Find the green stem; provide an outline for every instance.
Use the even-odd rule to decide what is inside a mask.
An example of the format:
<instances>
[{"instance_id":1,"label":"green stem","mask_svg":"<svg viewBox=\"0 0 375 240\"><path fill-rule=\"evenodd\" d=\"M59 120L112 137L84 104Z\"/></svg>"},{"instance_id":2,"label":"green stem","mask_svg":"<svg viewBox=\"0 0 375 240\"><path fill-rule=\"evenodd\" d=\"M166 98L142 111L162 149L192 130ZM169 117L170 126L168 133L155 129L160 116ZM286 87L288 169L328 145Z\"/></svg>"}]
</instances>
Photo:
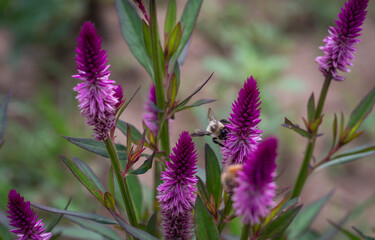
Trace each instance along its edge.
<instances>
[{"instance_id":1,"label":"green stem","mask_svg":"<svg viewBox=\"0 0 375 240\"><path fill-rule=\"evenodd\" d=\"M311 159L312 158L315 146L317 133L318 133L319 126L318 125L313 133L312 131L311 138L308 142L306 148L304 157L302 165L298 176L294 186L293 192L291 198L299 197L301 193L308 176L309 172L309 167ZM321 116L326 98L328 90L330 85L331 79L331 75L329 74L325 79L324 83L322 87L317 107L315 113L314 119L316 120L317 119Z\"/></svg>"},{"instance_id":2,"label":"green stem","mask_svg":"<svg viewBox=\"0 0 375 240\"><path fill-rule=\"evenodd\" d=\"M250 224L247 224L243 226L242 232L240 240L248 240L250 235L250 231L251 227Z\"/></svg>"},{"instance_id":3,"label":"green stem","mask_svg":"<svg viewBox=\"0 0 375 240\"><path fill-rule=\"evenodd\" d=\"M121 176L121 167L118 156L115 146L110 138L107 138L104 142L111 161L112 166L118 183L128 217L130 224L135 227L139 227L137 222L132 199L130 193L126 178Z\"/></svg>"},{"instance_id":4,"label":"green stem","mask_svg":"<svg viewBox=\"0 0 375 240\"><path fill-rule=\"evenodd\" d=\"M219 232L220 234L223 230L226 224L225 218L229 215L231 210L232 210L232 205L233 203L232 198L232 194L230 194L228 195L225 191L224 195L224 199L226 199L225 205L223 210L221 220L218 227Z\"/></svg>"}]
</instances>

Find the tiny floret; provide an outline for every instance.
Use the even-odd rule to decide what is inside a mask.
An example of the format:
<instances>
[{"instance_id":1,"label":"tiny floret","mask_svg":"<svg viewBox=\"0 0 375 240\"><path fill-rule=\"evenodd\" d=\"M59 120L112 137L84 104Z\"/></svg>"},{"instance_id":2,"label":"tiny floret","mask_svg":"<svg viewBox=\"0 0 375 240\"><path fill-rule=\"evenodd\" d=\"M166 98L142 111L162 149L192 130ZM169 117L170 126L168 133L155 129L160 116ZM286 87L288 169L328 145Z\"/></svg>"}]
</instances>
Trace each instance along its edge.
<instances>
[{"instance_id":1,"label":"tiny floret","mask_svg":"<svg viewBox=\"0 0 375 240\"><path fill-rule=\"evenodd\" d=\"M361 40L358 38L362 29L361 27L366 17L367 12L366 9L368 4L368 0L348 0L345 4L345 6L338 15L339 20L335 20L336 27L329 27L329 34L323 41L326 45L319 47L325 55L317 57L316 61L319 65L319 69L323 74L325 76L331 75L334 80L343 81L344 77L339 75L338 70L345 72L350 72L349 66L354 65L350 62L354 60L354 54L356 51L355 45Z\"/></svg>"},{"instance_id":2,"label":"tiny floret","mask_svg":"<svg viewBox=\"0 0 375 240\"><path fill-rule=\"evenodd\" d=\"M266 217L269 213L269 209L274 205L273 199L275 196L276 185L274 181L276 166L275 160L277 155L276 151L277 149L277 142L276 138L270 138L260 143L257 150L254 153L253 157L247 158L244 163L243 170L239 170L237 180L238 186L234 189L233 202L236 215L242 216L242 222L246 224L255 224L260 223L260 218Z\"/></svg>"},{"instance_id":3,"label":"tiny floret","mask_svg":"<svg viewBox=\"0 0 375 240\"><path fill-rule=\"evenodd\" d=\"M78 38L78 44L76 50L77 54L75 59L77 64L78 75L74 75L73 77L83 81L73 88L78 93L77 97L81 113L87 120L87 124L94 127L94 132L93 136L98 140L105 140L109 135L109 131L114 125L115 121L116 109L120 101L119 98L122 93L122 89L117 87L114 85L115 81L109 79L110 73L106 51L101 48L101 39L94 25L90 22L85 22L82 27L81 31Z\"/></svg>"},{"instance_id":4,"label":"tiny floret","mask_svg":"<svg viewBox=\"0 0 375 240\"><path fill-rule=\"evenodd\" d=\"M184 131L180 136L175 148L173 148L173 152L170 156L170 162L167 162L167 166L165 170L161 175L161 179L164 181L158 188L158 198L161 210L163 223L163 235L165 240L179 239L186 240L191 239L192 231L192 211L196 196L196 190L197 177L195 177L197 157L195 147L191 137L187 131Z\"/></svg>"},{"instance_id":5,"label":"tiny floret","mask_svg":"<svg viewBox=\"0 0 375 240\"><path fill-rule=\"evenodd\" d=\"M10 230L18 236L18 240L47 240L51 238L51 233L45 233L44 231L42 219L38 220L38 215L35 215L35 213L30 207L30 202L25 202L23 197L13 189L9 191L8 200L8 209L7 213L9 214L8 218L10 219L9 224L17 229Z\"/></svg>"},{"instance_id":6,"label":"tiny floret","mask_svg":"<svg viewBox=\"0 0 375 240\"><path fill-rule=\"evenodd\" d=\"M225 146L220 149L223 157L223 166L234 164L242 164L246 158L254 152L258 143L261 139L260 135L261 133L257 126L260 121L260 106L259 92L256 81L251 75L244 84L243 88L240 90L238 98L232 105L232 112L229 118L230 123L226 126L228 130L227 137L223 144Z\"/></svg>"}]
</instances>

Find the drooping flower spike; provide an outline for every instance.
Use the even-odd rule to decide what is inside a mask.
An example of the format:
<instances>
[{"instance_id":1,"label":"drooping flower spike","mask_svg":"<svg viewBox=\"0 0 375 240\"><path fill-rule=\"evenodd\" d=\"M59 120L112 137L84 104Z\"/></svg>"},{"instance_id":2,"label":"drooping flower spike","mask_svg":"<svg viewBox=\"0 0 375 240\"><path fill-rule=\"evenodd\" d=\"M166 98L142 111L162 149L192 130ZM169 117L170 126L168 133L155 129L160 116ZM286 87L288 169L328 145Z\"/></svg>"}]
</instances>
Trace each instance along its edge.
<instances>
[{"instance_id":1,"label":"drooping flower spike","mask_svg":"<svg viewBox=\"0 0 375 240\"><path fill-rule=\"evenodd\" d=\"M197 179L195 175L197 158L195 147L191 137L187 131L182 132L176 145L173 149L173 154L170 155L170 162L167 162L167 166L165 170L161 175L161 179L164 181L158 188L158 198L161 210L163 223L163 235L165 240L181 239L182 240L190 240L192 233L192 211L196 196L196 187Z\"/></svg>"},{"instance_id":2,"label":"drooping flower spike","mask_svg":"<svg viewBox=\"0 0 375 240\"><path fill-rule=\"evenodd\" d=\"M260 116L260 109L259 92L256 81L251 75L244 84L243 88L240 90L238 98L232 105L232 112L230 115L230 124L226 125L229 131L226 139L223 144L225 146L220 149L223 157L223 166L232 164L243 163L245 159L255 151L257 144L261 139L260 136L261 132L258 128L257 124L261 121Z\"/></svg>"},{"instance_id":3,"label":"drooping flower spike","mask_svg":"<svg viewBox=\"0 0 375 240\"><path fill-rule=\"evenodd\" d=\"M47 240L51 238L51 233L45 233L44 231L42 219L37 220L38 216L30 207L30 202L25 202L23 197L13 189L9 191L8 200L8 212L9 214L8 218L10 219L9 224L17 229L10 230L17 235L19 240Z\"/></svg>"},{"instance_id":4,"label":"drooping flower spike","mask_svg":"<svg viewBox=\"0 0 375 240\"><path fill-rule=\"evenodd\" d=\"M317 57L316 61L319 65L319 70L326 76L331 73L333 79L339 81L343 81L344 77L339 75L338 70L345 72L350 72L349 66L353 65L351 61L354 60L354 54L356 51L355 45L361 40L358 38L362 29L361 26L365 20L367 11L366 10L368 4L368 0L348 0L345 4L345 6L338 15L339 20L335 20L336 27L329 27L329 34L323 41L326 45L319 47L326 55Z\"/></svg>"},{"instance_id":5,"label":"drooping flower spike","mask_svg":"<svg viewBox=\"0 0 375 240\"><path fill-rule=\"evenodd\" d=\"M273 199L275 196L276 185L274 181L276 166L275 160L277 155L276 151L277 149L277 138L270 138L265 140L259 144L257 149L252 157L246 159L243 166L243 170L239 170L237 180L238 186L234 189L233 204L236 215L242 216L242 222L246 224L253 224L260 223L260 218L265 217L269 214L269 210L274 204Z\"/></svg>"},{"instance_id":6,"label":"drooping flower spike","mask_svg":"<svg viewBox=\"0 0 375 240\"><path fill-rule=\"evenodd\" d=\"M98 140L105 140L109 135L110 129L114 126L115 120L116 109L118 105L122 91L121 87L119 88L114 85L115 81L109 79L110 73L106 51L101 48L101 40L94 25L90 22L85 22L82 27L81 31L78 38L78 44L76 50L77 54L75 59L77 64L78 75L74 75L73 77L83 81L73 88L73 89L78 92L77 98L79 103L79 107L83 116L87 118L87 124L94 127L94 132L93 136Z\"/></svg>"}]
</instances>

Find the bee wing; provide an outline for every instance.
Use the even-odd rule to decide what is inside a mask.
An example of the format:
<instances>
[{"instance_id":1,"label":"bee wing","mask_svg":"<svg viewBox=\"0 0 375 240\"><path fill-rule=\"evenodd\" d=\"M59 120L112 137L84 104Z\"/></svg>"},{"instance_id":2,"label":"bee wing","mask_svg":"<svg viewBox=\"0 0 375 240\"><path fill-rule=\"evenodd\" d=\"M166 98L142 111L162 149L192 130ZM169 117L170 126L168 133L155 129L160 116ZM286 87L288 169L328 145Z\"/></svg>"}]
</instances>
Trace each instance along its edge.
<instances>
[{"instance_id":1,"label":"bee wing","mask_svg":"<svg viewBox=\"0 0 375 240\"><path fill-rule=\"evenodd\" d=\"M196 129L191 135L192 137L199 136L206 136L211 135L211 132L200 129Z\"/></svg>"},{"instance_id":2,"label":"bee wing","mask_svg":"<svg viewBox=\"0 0 375 240\"><path fill-rule=\"evenodd\" d=\"M212 121L216 121L216 120L213 110L210 108L209 107L207 117L210 122Z\"/></svg>"}]
</instances>

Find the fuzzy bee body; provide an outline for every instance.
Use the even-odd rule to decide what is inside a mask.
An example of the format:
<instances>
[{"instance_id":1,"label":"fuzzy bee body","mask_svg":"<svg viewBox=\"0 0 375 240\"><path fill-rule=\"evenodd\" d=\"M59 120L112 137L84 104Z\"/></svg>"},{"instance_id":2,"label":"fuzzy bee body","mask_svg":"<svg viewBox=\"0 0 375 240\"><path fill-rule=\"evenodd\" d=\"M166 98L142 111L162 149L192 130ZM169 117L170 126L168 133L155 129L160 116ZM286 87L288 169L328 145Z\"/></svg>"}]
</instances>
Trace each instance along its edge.
<instances>
[{"instance_id":1,"label":"fuzzy bee body","mask_svg":"<svg viewBox=\"0 0 375 240\"><path fill-rule=\"evenodd\" d=\"M220 121L216 120L216 119L213 112L211 108L209 108L207 117L209 121L209 125L207 126L206 130L198 129L195 130L192 135L193 137L198 136L212 136L212 139L214 143L220 145L221 147L225 147L224 146L219 140L223 140L227 139L228 128L226 126L229 122L229 121L225 119L220 120Z\"/></svg>"}]
</instances>

